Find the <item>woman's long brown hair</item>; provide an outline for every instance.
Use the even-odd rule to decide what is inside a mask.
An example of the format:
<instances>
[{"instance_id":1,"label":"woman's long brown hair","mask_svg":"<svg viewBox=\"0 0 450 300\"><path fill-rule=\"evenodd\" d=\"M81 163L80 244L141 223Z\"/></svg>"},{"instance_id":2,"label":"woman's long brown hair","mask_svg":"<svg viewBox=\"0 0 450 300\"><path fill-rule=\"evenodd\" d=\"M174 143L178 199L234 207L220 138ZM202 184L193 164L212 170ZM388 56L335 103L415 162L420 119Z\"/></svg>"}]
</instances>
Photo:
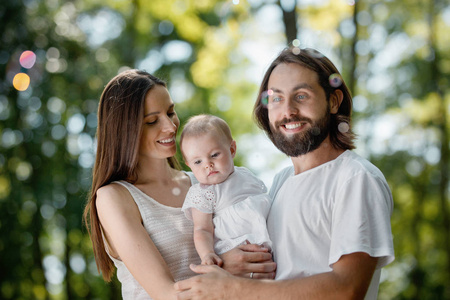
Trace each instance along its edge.
<instances>
[{"instance_id":1,"label":"woman's long brown hair","mask_svg":"<svg viewBox=\"0 0 450 300\"><path fill-rule=\"evenodd\" d=\"M98 216L96 206L97 190L102 187L114 181L123 180L133 183L137 180L138 147L143 125L144 107L146 94L156 85L166 86L165 82L146 72L137 70L128 70L114 77L106 86L101 96L98 109L97 146L96 160L93 169L92 185L87 203L84 211L83 218L93 244L93 249L97 267L105 281L110 281L114 271L114 264L106 252L102 234L101 226ZM167 159L171 167L179 169L179 164L174 156Z\"/></svg>"}]
</instances>

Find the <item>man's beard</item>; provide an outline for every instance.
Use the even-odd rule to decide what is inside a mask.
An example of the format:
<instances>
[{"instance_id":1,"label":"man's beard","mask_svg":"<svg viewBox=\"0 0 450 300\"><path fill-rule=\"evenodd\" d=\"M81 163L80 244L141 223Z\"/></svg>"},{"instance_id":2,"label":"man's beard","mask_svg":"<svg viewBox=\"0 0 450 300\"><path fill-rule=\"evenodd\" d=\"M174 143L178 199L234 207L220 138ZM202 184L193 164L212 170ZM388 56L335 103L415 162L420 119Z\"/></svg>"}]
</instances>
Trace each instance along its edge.
<instances>
[{"instance_id":1,"label":"man's beard","mask_svg":"<svg viewBox=\"0 0 450 300\"><path fill-rule=\"evenodd\" d=\"M272 139L275 146L281 151L290 157L296 157L312 151L318 148L329 134L330 119L330 110L328 106L325 115L315 122L308 118L302 118L298 116L295 116L289 119L284 119L275 123L275 127L271 124L270 124ZM282 133L278 128L282 125L290 122L306 122L312 125L308 130L287 136Z\"/></svg>"}]
</instances>

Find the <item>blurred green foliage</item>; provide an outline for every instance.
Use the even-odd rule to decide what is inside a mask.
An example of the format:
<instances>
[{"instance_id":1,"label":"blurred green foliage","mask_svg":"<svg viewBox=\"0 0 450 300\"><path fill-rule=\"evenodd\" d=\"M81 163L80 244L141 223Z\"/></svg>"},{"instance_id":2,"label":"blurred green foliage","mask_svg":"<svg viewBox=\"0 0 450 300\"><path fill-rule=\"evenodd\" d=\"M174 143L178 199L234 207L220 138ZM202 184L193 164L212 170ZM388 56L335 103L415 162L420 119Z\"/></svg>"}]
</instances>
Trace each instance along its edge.
<instances>
[{"instance_id":1,"label":"blurred green foliage","mask_svg":"<svg viewBox=\"0 0 450 300\"><path fill-rule=\"evenodd\" d=\"M101 91L109 79L125 68L144 68L167 81L182 124L189 116L200 113L214 113L229 121L235 137L260 134L250 116L262 72L252 69L257 53L242 53L246 45L256 43L267 16L277 17L285 27L273 34L273 50L293 40L287 32L298 32L297 37L313 36L332 49L343 76L355 95L354 129L360 136L358 149L385 173L394 195L395 207L392 220L397 261L384 269L379 299L450 299L450 285L449 151L450 51L450 5L447 1L329 0L315 4L298 0L292 12L285 1L151 0L74 0L13 0L0 3L0 271L0 299L120 299L120 287L116 281L106 285L98 274L86 230L82 225L81 217L90 185L91 169L95 154L96 109ZM13 78L20 71L31 77L31 86L21 93L12 86ZM30 70L20 66L19 58L24 50L32 50L37 56L36 64ZM246 161L248 154L238 151L238 164Z\"/></svg>"}]
</instances>

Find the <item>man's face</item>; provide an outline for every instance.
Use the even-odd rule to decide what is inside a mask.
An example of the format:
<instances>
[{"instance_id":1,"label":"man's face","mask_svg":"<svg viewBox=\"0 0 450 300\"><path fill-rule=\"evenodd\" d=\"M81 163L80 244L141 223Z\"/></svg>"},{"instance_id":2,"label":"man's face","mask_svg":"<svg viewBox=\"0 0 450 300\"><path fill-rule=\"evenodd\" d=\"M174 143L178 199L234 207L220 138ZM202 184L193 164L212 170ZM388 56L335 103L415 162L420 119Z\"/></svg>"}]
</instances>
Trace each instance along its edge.
<instances>
[{"instance_id":1,"label":"man's face","mask_svg":"<svg viewBox=\"0 0 450 300\"><path fill-rule=\"evenodd\" d=\"M268 114L271 132L275 146L288 156L295 157L305 154L318 148L328 135L329 131L330 115L330 107L324 89L319 85L317 73L309 69L294 63L288 64L280 64L273 70L268 82L269 95L268 110Z\"/></svg>"}]
</instances>

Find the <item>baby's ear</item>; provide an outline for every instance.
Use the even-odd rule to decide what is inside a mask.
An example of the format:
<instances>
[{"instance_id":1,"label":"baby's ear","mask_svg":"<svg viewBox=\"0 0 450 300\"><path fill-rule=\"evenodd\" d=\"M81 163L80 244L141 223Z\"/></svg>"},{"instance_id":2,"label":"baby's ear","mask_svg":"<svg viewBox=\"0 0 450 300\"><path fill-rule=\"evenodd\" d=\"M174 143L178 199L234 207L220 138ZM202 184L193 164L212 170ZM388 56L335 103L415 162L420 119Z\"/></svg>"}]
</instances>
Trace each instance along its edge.
<instances>
[{"instance_id":1,"label":"baby's ear","mask_svg":"<svg viewBox=\"0 0 450 300\"><path fill-rule=\"evenodd\" d=\"M187 160L184 156L183 154L182 156L183 160L186 166L190 167L190 166Z\"/></svg>"},{"instance_id":2,"label":"baby's ear","mask_svg":"<svg viewBox=\"0 0 450 300\"><path fill-rule=\"evenodd\" d=\"M234 158L236 154L236 144L235 140L232 140L230 147L230 150L232 158Z\"/></svg>"}]
</instances>

